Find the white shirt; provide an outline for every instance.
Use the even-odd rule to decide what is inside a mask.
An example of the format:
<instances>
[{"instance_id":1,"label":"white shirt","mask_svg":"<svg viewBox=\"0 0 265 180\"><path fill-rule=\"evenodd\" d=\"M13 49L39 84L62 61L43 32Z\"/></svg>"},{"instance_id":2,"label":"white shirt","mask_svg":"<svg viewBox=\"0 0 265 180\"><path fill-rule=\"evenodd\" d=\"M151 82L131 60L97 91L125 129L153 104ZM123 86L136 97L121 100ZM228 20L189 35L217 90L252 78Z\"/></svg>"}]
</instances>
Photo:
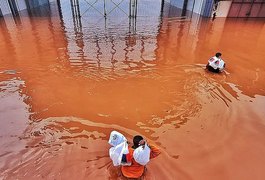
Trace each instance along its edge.
<instances>
[{"instance_id":1,"label":"white shirt","mask_svg":"<svg viewBox=\"0 0 265 180\"><path fill-rule=\"evenodd\" d=\"M220 68L218 69L222 71L224 68L225 62L220 58L218 58L215 56L213 57L208 60L209 66L210 66L215 69Z\"/></svg>"}]
</instances>

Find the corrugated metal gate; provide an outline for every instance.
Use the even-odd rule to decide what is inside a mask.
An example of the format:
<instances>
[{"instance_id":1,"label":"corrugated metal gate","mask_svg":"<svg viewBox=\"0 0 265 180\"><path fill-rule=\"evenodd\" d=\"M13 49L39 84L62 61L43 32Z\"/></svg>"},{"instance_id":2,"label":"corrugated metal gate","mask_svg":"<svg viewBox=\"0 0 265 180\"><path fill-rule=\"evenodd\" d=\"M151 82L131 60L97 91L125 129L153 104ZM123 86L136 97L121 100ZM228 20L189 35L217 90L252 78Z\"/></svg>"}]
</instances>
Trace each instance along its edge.
<instances>
[{"instance_id":1,"label":"corrugated metal gate","mask_svg":"<svg viewBox=\"0 0 265 180\"><path fill-rule=\"evenodd\" d=\"M265 17L265 0L233 0L228 16L229 17Z\"/></svg>"}]
</instances>

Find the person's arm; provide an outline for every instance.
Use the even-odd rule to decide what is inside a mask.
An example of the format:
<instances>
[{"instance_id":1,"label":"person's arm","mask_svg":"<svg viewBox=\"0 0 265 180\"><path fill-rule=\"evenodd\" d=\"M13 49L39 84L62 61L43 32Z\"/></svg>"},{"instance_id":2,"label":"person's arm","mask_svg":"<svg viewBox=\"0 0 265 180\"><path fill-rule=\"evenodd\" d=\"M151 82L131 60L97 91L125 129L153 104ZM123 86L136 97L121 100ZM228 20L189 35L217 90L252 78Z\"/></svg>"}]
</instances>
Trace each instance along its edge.
<instances>
[{"instance_id":1,"label":"person's arm","mask_svg":"<svg viewBox=\"0 0 265 180\"><path fill-rule=\"evenodd\" d=\"M139 145L144 145L146 142L151 151L150 154L150 159L153 158L157 157L161 152L156 146L151 143L147 143L146 140L141 140L139 143Z\"/></svg>"},{"instance_id":2,"label":"person's arm","mask_svg":"<svg viewBox=\"0 0 265 180\"><path fill-rule=\"evenodd\" d=\"M148 145L151 150L150 155L150 159L153 158L157 157L161 152L159 149L159 147L158 149L155 145L151 144L148 144Z\"/></svg>"}]
</instances>

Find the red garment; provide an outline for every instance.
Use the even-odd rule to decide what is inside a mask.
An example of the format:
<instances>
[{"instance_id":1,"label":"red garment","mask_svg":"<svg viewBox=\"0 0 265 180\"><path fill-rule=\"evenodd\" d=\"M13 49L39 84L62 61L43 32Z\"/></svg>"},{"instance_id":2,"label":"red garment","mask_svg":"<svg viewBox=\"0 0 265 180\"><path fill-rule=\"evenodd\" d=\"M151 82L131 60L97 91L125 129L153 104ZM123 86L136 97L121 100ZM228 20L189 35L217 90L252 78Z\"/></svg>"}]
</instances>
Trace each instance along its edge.
<instances>
[{"instance_id":1,"label":"red garment","mask_svg":"<svg viewBox=\"0 0 265 180\"><path fill-rule=\"evenodd\" d=\"M132 159L132 164L129 166L122 166L121 169L123 175L128 178L138 178L142 176L144 172L145 166L142 165L138 163L134 160L133 155L134 149L130 147L129 150L129 155ZM156 157L161 153L159 149L153 145L147 145L149 146L151 151L150 154L150 159Z\"/></svg>"}]
</instances>

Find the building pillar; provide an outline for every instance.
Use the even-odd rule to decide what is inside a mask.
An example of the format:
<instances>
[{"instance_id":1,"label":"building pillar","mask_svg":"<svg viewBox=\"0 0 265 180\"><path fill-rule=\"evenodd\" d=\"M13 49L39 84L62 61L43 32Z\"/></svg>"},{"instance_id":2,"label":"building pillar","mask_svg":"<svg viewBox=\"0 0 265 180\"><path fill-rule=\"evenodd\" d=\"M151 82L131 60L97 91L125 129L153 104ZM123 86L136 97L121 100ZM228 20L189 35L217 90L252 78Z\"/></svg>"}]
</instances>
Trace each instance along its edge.
<instances>
[{"instance_id":1,"label":"building pillar","mask_svg":"<svg viewBox=\"0 0 265 180\"><path fill-rule=\"evenodd\" d=\"M8 0L8 3L9 5L13 16L19 16L18 9L15 1L13 0Z\"/></svg>"},{"instance_id":2,"label":"building pillar","mask_svg":"<svg viewBox=\"0 0 265 180\"><path fill-rule=\"evenodd\" d=\"M1 9L0 10L0 17L4 17L3 16Z\"/></svg>"},{"instance_id":3,"label":"building pillar","mask_svg":"<svg viewBox=\"0 0 265 180\"><path fill-rule=\"evenodd\" d=\"M186 16L187 9L188 1L189 0L184 0L182 11L181 16Z\"/></svg>"},{"instance_id":4,"label":"building pillar","mask_svg":"<svg viewBox=\"0 0 265 180\"><path fill-rule=\"evenodd\" d=\"M74 28L76 32L81 33L82 31L81 15L79 5L79 1L77 0L70 0L71 4L72 16L73 18Z\"/></svg>"},{"instance_id":5,"label":"building pillar","mask_svg":"<svg viewBox=\"0 0 265 180\"><path fill-rule=\"evenodd\" d=\"M133 17L136 18L137 14L137 2L138 4L137 0L130 0L129 5L129 17Z\"/></svg>"}]
</instances>

